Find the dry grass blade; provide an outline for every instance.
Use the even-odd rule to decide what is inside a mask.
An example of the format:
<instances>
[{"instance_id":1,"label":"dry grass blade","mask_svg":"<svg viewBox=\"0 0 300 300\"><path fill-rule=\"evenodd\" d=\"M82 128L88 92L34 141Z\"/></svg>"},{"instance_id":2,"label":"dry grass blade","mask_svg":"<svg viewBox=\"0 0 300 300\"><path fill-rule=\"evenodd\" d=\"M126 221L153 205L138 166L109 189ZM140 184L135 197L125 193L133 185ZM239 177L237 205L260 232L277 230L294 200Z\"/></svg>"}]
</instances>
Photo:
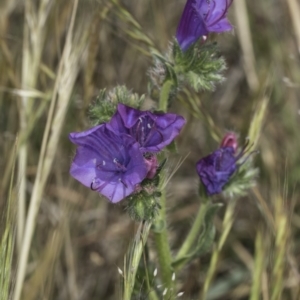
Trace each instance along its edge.
<instances>
[{"instance_id":1,"label":"dry grass blade","mask_svg":"<svg viewBox=\"0 0 300 300\"><path fill-rule=\"evenodd\" d=\"M285 205L284 200L279 194L275 194L273 198L275 202L275 244L271 278L271 300L279 300L283 298L281 298L284 285L287 256L289 252L288 242L290 235L289 217L287 213Z\"/></svg>"},{"instance_id":2,"label":"dry grass blade","mask_svg":"<svg viewBox=\"0 0 300 300\"><path fill-rule=\"evenodd\" d=\"M263 273L264 271L266 258L265 253L265 248L264 244L263 235L261 231L258 231L257 236L256 234L255 249L255 258L254 269L252 277L252 282L250 300L259 300L261 297L262 281Z\"/></svg>"},{"instance_id":3,"label":"dry grass blade","mask_svg":"<svg viewBox=\"0 0 300 300\"><path fill-rule=\"evenodd\" d=\"M50 108L46 127L43 138L42 148L39 160L38 168L29 208L24 235L20 260L17 276L16 288L14 298L14 300L20 299L27 263L31 242L33 235L37 215L41 200L41 198L46 181L48 177L55 154L60 134L64 120L74 83L78 73L83 52L87 43L87 27L81 28L85 34L79 31L76 36L75 40L73 40L73 34L75 18L78 4L78 1L75 1L72 14L71 21L56 81Z\"/></svg>"},{"instance_id":4,"label":"dry grass blade","mask_svg":"<svg viewBox=\"0 0 300 300\"><path fill-rule=\"evenodd\" d=\"M22 72L21 81L22 89L25 90L29 88L34 89L36 86L38 75L39 66L41 61L41 57L46 36L45 31L45 23L47 19L52 1L48 0L40 0L38 11L35 11L34 2L26 0L25 3L25 21L24 28L23 49ZM27 158L28 155L26 142L20 145L18 156L18 180L20 183L19 187L18 210L18 216L17 239L18 249L20 250L23 237L23 232L25 225L25 212L26 190L26 180ZM33 104L33 99L23 93L19 112L20 120L20 131L22 135L27 129L28 121L33 114L32 110Z\"/></svg>"},{"instance_id":5,"label":"dry grass blade","mask_svg":"<svg viewBox=\"0 0 300 300\"><path fill-rule=\"evenodd\" d=\"M287 0L286 2L289 8L290 13L294 29L295 36L297 43L298 51L300 54L300 9L299 0L297 3L297 0Z\"/></svg>"},{"instance_id":6,"label":"dry grass blade","mask_svg":"<svg viewBox=\"0 0 300 300\"><path fill-rule=\"evenodd\" d=\"M145 244L147 240L150 229L152 224L148 222L140 223L139 227L136 234L133 244L130 248L128 258L125 255L124 262L124 279L123 300L130 300L132 293L135 281L135 277L137 272L138 265L140 261Z\"/></svg>"},{"instance_id":7,"label":"dry grass blade","mask_svg":"<svg viewBox=\"0 0 300 300\"><path fill-rule=\"evenodd\" d=\"M40 298L38 294L42 294L45 298L47 294L45 291L48 290L48 294L51 288L47 287L53 279L55 267L55 263L57 258L60 253L64 237L64 233L62 224L50 234L45 246L44 251L39 258L39 262L38 266L33 273L26 283L22 297L22 299L27 300L32 300ZM60 222L63 223L63 217ZM40 292L44 289L44 293Z\"/></svg>"},{"instance_id":8,"label":"dry grass blade","mask_svg":"<svg viewBox=\"0 0 300 300\"><path fill-rule=\"evenodd\" d=\"M17 140L14 147L14 159L13 170L11 176L9 191L5 213L7 214L2 216L4 220L4 230L3 234L1 238L0 247L0 300L5 300L10 299L10 293L12 274L12 260L14 248L15 227L16 213L16 209L15 196L13 192L13 188L16 158Z\"/></svg>"}]
</instances>

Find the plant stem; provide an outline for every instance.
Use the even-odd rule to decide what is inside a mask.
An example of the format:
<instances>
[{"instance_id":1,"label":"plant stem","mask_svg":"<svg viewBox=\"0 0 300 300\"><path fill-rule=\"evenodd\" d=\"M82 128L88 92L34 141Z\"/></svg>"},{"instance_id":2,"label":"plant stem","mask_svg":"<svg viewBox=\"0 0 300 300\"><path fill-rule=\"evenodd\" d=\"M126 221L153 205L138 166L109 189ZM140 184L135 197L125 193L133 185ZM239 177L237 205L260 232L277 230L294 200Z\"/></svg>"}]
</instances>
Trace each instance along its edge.
<instances>
[{"instance_id":1,"label":"plant stem","mask_svg":"<svg viewBox=\"0 0 300 300\"><path fill-rule=\"evenodd\" d=\"M162 189L161 192L162 193L160 202L161 208L157 217L154 223L155 232L154 235L156 247L162 280L164 286L167 291L165 296L167 300L168 299L172 300L174 296L174 291L172 277L173 271L171 267L172 259L170 247L168 241L168 236L166 224L166 193L165 189ZM173 83L171 80L167 80L163 85L161 89L158 109L166 113L168 106L168 102L169 96ZM163 172L162 177L163 179Z\"/></svg>"},{"instance_id":2,"label":"plant stem","mask_svg":"<svg viewBox=\"0 0 300 300\"><path fill-rule=\"evenodd\" d=\"M168 106L168 101L170 93L173 83L174 82L170 80L166 80L168 81L165 81L161 89L160 96L159 105L158 109L166 113Z\"/></svg>"},{"instance_id":3,"label":"plant stem","mask_svg":"<svg viewBox=\"0 0 300 300\"><path fill-rule=\"evenodd\" d=\"M201 299L202 300L206 299L209 288L213 279L218 262L221 251L230 231L234 220L233 217L234 211L236 206L237 200L236 198L232 199L231 199L227 207L224 218L223 222L223 226L222 233L217 244L217 245L214 250L211 258L209 267L206 275L205 280L203 287L203 289L200 293L199 296L199 300Z\"/></svg>"},{"instance_id":4,"label":"plant stem","mask_svg":"<svg viewBox=\"0 0 300 300\"><path fill-rule=\"evenodd\" d=\"M199 209L196 217L188 235L177 254L176 259L177 260L186 256L190 250L195 240L199 235L199 232L203 223L204 218L208 207L209 207L210 202L208 201L203 201Z\"/></svg>"},{"instance_id":5,"label":"plant stem","mask_svg":"<svg viewBox=\"0 0 300 300\"><path fill-rule=\"evenodd\" d=\"M166 226L166 217L165 190L162 190L161 202L160 203L161 207L160 212L155 221L154 228L155 226L156 231L154 234L155 241L158 257L161 275L163 284L167 291L166 295L166 299L173 299L174 293L173 283L172 278L173 271L171 267L172 259L170 248L168 241L168 236Z\"/></svg>"}]
</instances>

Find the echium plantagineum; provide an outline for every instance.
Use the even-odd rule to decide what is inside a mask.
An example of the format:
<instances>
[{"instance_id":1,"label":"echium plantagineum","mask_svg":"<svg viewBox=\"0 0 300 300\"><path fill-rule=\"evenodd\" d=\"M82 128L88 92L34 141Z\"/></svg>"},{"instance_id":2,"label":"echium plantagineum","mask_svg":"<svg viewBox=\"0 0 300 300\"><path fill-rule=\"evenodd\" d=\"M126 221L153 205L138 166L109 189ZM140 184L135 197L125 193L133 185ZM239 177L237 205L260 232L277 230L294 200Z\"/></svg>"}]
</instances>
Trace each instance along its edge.
<instances>
[{"instance_id":1,"label":"echium plantagineum","mask_svg":"<svg viewBox=\"0 0 300 300\"><path fill-rule=\"evenodd\" d=\"M158 164L155 152L159 152L166 146L172 142L179 133L185 123L184 118L178 115L166 113L162 114L153 113L148 111L140 111L122 104L119 104L116 112L109 122L99 125L80 133L71 133L69 137L71 141L78 146L71 166L70 173L73 177L86 186L106 197L113 203L119 202L136 191L141 189L139 185L145 178L152 179L155 175Z\"/></svg>"},{"instance_id":2,"label":"echium plantagineum","mask_svg":"<svg viewBox=\"0 0 300 300\"><path fill-rule=\"evenodd\" d=\"M221 193L224 187L229 181L232 176L241 164L245 163L245 160L241 163L238 164L239 159L244 156L248 143L244 146L240 153L236 154L237 148L238 147L237 138L235 134L231 132L226 135L223 139L219 148L209 155L199 160L196 165L197 172L203 185L204 185L206 192L209 196L214 194Z\"/></svg>"},{"instance_id":3,"label":"echium plantagineum","mask_svg":"<svg viewBox=\"0 0 300 300\"><path fill-rule=\"evenodd\" d=\"M232 30L232 26L227 19L227 12L233 0L187 0L179 25L177 29L176 36L178 42L182 50L185 51L200 38L206 39L207 35L212 32L218 33Z\"/></svg>"}]
</instances>

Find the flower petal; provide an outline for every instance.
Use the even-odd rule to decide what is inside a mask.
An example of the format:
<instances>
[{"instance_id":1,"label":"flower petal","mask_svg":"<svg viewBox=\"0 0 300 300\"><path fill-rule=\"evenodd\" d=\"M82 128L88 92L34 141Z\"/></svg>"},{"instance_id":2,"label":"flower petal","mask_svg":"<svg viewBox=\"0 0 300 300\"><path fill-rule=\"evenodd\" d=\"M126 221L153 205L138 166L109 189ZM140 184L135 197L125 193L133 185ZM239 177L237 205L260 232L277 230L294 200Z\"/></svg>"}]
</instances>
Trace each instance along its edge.
<instances>
[{"instance_id":1,"label":"flower petal","mask_svg":"<svg viewBox=\"0 0 300 300\"><path fill-rule=\"evenodd\" d=\"M221 192L224 185L228 182L230 178L236 170L236 159L233 154L234 154L234 149L231 147L225 147L216 150L216 151L206 157L203 158L198 161L196 166L197 172L202 182L206 189L208 195L212 195Z\"/></svg>"},{"instance_id":2,"label":"flower petal","mask_svg":"<svg viewBox=\"0 0 300 300\"><path fill-rule=\"evenodd\" d=\"M124 134L117 134L105 127L107 125L102 125L90 129L81 133L74 133L70 134L70 140L78 146L70 171L72 176L86 186L97 191L108 198L112 202L119 202L134 191L135 185L140 183L147 175L147 167L138 144L131 136Z\"/></svg>"},{"instance_id":3,"label":"flower petal","mask_svg":"<svg viewBox=\"0 0 300 300\"><path fill-rule=\"evenodd\" d=\"M208 34L209 33L207 29L200 10L201 6L204 1L203 0L199 1L192 0L188 0L186 4L177 29L176 36L178 42L182 50L183 51L187 50L190 46L196 42L200 37Z\"/></svg>"},{"instance_id":4,"label":"flower petal","mask_svg":"<svg viewBox=\"0 0 300 300\"><path fill-rule=\"evenodd\" d=\"M122 104L118 104L118 109L107 126L116 132L126 133L132 136L139 144L142 152L159 152L166 146L171 143L173 139L177 136L185 123L185 119L182 117L175 114L161 113L152 113L148 111L141 111Z\"/></svg>"}]
</instances>

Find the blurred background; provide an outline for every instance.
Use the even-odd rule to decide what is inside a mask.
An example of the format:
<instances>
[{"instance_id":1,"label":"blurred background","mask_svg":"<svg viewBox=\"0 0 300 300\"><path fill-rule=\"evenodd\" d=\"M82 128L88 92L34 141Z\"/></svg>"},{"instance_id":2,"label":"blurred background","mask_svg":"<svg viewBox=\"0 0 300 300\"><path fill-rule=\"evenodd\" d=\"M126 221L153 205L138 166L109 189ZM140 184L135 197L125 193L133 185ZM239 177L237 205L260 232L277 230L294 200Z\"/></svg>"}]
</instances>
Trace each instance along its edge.
<instances>
[{"instance_id":1,"label":"blurred background","mask_svg":"<svg viewBox=\"0 0 300 300\"><path fill-rule=\"evenodd\" d=\"M114 205L69 177L69 167L76 148L67 140L70 132L85 130L91 126L88 116L89 107L103 88L109 90L117 85L125 85L134 92L146 95L146 107L156 106L148 94L149 69L152 65L150 46L165 54L176 32L177 25L185 4L185 0L78 0L42 0L36 1L0 0L0 178L0 211L3 216L0 225L3 246L7 226L16 231L11 271L11 287L13 291L18 275L17 267L26 251L22 248L23 237L31 233L24 230L27 216L35 221L30 225L34 233L28 249L28 264L24 271L24 282L21 300L36 299L121 299L121 277L117 267L122 269L124 256L137 228L126 212L124 203ZM259 125L260 138L255 145L260 152L255 157L255 164L260 170L256 186L245 196L238 199L233 215L231 230L218 256L218 262L207 299L249 299L253 289L258 289L259 299L300 299L300 216L299 193L300 167L300 4L298 0L276 0L254 1L235 0L228 14L235 31L209 37L217 42L220 52L227 61L226 81L216 87L215 91L195 94L197 108L186 105L186 93L179 93L170 110L184 115L188 121L178 140L178 154L171 154L167 167L171 173L182 158L189 154L170 181L167 200L169 237L172 249L176 253L193 220L200 203L197 193L199 180L195 171L195 162L218 147L218 138L228 131L235 131L240 137L240 144L244 144L250 125L256 120ZM197 299L207 273L211 256L211 251L188 265L178 275L178 291L184 292L183 299ZM216 196L213 201L225 203L214 222L217 228L216 242L222 231L222 222L229 199ZM151 263L155 269L156 259L150 235L148 245ZM9 202L14 209L7 224L6 213ZM36 213L28 214L30 202L35 203ZM283 294L275 294L276 287L281 287ZM135 299L147 299L147 296L137 294ZM10 186L12 173L15 178Z\"/></svg>"}]
</instances>

